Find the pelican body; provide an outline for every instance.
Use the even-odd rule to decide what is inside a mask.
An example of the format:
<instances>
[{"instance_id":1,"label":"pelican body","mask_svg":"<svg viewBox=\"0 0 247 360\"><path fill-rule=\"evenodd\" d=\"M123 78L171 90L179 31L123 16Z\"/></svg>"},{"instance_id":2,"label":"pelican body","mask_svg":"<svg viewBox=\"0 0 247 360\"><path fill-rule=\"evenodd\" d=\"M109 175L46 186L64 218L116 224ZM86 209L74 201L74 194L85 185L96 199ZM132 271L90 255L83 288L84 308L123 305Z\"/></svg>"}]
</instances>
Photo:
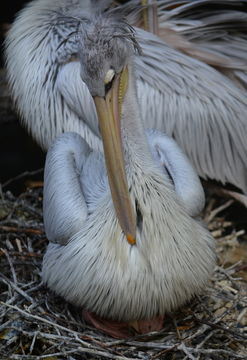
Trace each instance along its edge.
<instances>
[{"instance_id":1,"label":"pelican body","mask_svg":"<svg viewBox=\"0 0 247 360\"><path fill-rule=\"evenodd\" d=\"M89 16L81 29L82 39L81 76L94 100L104 147L104 154L94 150L76 133L67 133L59 137L49 149L45 169L44 196L44 222L49 244L44 258L42 274L44 282L52 289L68 301L101 317L122 321L149 319L161 315L182 305L205 287L215 264L214 242L210 234L198 217L204 202L203 190L192 166L173 140L155 131L145 131L143 125L137 98L133 57L138 46L132 29L114 12Z\"/></svg>"}]
</instances>

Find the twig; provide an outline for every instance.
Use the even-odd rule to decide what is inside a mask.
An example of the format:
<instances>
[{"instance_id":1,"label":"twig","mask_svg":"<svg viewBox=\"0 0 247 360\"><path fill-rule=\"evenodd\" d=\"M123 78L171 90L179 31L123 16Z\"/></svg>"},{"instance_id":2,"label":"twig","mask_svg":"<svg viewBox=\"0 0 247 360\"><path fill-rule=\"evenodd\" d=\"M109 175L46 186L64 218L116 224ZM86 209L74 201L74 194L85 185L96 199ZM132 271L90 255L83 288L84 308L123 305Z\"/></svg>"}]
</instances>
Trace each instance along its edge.
<instances>
[{"instance_id":1,"label":"twig","mask_svg":"<svg viewBox=\"0 0 247 360\"><path fill-rule=\"evenodd\" d=\"M8 251L2 248L0 248L0 252L2 252L6 257L10 266L11 271L14 283L16 284L17 282L17 278L14 268L13 264L9 255Z\"/></svg>"},{"instance_id":2,"label":"twig","mask_svg":"<svg viewBox=\"0 0 247 360\"><path fill-rule=\"evenodd\" d=\"M247 336L244 335L238 332L231 330L219 325L220 324L209 322L211 321L203 320L202 320L198 318L194 315L194 320L202 324L205 324L212 328L221 330L244 340L247 340Z\"/></svg>"},{"instance_id":3,"label":"twig","mask_svg":"<svg viewBox=\"0 0 247 360\"><path fill-rule=\"evenodd\" d=\"M43 255L38 253L28 252L23 252L21 253L17 251L10 251L10 254L13 256L24 257L28 257L32 258L32 257L36 258L40 258L44 256ZM3 249L0 249L0 256L5 253L4 252Z\"/></svg>"},{"instance_id":4,"label":"twig","mask_svg":"<svg viewBox=\"0 0 247 360\"><path fill-rule=\"evenodd\" d=\"M242 359L246 360L246 356L244 355L240 355L235 352L229 350L221 349L217 349L211 348L205 349L187 348L188 350L197 354L203 354L207 355L214 354L223 354L231 356L231 359Z\"/></svg>"},{"instance_id":5,"label":"twig","mask_svg":"<svg viewBox=\"0 0 247 360\"><path fill-rule=\"evenodd\" d=\"M215 209L211 211L209 215L205 218L205 221L208 223L212 221L215 217L217 215L222 211L224 210L233 204L234 201L232 200L230 200L228 201L222 205Z\"/></svg>"},{"instance_id":6,"label":"twig","mask_svg":"<svg viewBox=\"0 0 247 360\"><path fill-rule=\"evenodd\" d=\"M0 230L2 230L8 232L13 232L22 233L33 234L42 235L44 234L44 230L25 228L21 228L9 226L0 225Z\"/></svg>"},{"instance_id":7,"label":"twig","mask_svg":"<svg viewBox=\"0 0 247 360\"><path fill-rule=\"evenodd\" d=\"M18 175L17 176L10 179L4 183L3 182L2 187L3 189L13 182L17 180L21 179L28 176L32 176L34 175L41 174L43 172L43 168L33 171L26 171Z\"/></svg>"},{"instance_id":8,"label":"twig","mask_svg":"<svg viewBox=\"0 0 247 360\"><path fill-rule=\"evenodd\" d=\"M128 358L124 356L120 356L100 351L94 350L95 349L81 348L79 347L72 350L66 350L62 352L59 352L51 354L42 355L38 356L32 355L11 355L10 359L16 360L20 360L24 359L29 360L38 360L56 357L59 356L64 356L66 355L80 353L78 354L86 353L95 355L100 356L104 358L108 358L116 360L140 360L140 358Z\"/></svg>"},{"instance_id":9,"label":"twig","mask_svg":"<svg viewBox=\"0 0 247 360\"><path fill-rule=\"evenodd\" d=\"M192 348L193 349L186 347L186 346L183 342L176 348L180 350L181 350L186 354L188 358L192 360L196 360L194 356L192 355L191 350L193 353L194 349Z\"/></svg>"},{"instance_id":10,"label":"twig","mask_svg":"<svg viewBox=\"0 0 247 360\"><path fill-rule=\"evenodd\" d=\"M80 333L62 326L58 324L56 324L46 319L36 315L33 315L21 309L16 306L10 305L6 303L2 302L0 302L3 305L15 310L19 312L23 315L28 318L34 319L50 325L54 327L55 328L65 331L73 335L76 340L81 344L86 347L86 351L84 348L84 352L92 353L96 354L95 349L91 344L84 341L78 337L82 335ZM117 355L112 355L108 354L107 356L105 355L103 356L107 357L120 360L123 359L127 359L126 357L122 357ZM99 351L98 350L97 355L102 355L105 353L103 353ZM79 349L76 350L80 350L80 347Z\"/></svg>"},{"instance_id":11,"label":"twig","mask_svg":"<svg viewBox=\"0 0 247 360\"><path fill-rule=\"evenodd\" d=\"M32 354L34 347L34 345L36 341L37 336L39 332L37 330L34 334L30 347L30 351L29 349L30 354Z\"/></svg>"},{"instance_id":12,"label":"twig","mask_svg":"<svg viewBox=\"0 0 247 360\"><path fill-rule=\"evenodd\" d=\"M32 303L34 303L34 301L28 294L18 287L16 283L14 283L5 276L6 275L0 274L0 280L5 283L9 285L17 292L24 297L24 298Z\"/></svg>"}]
</instances>

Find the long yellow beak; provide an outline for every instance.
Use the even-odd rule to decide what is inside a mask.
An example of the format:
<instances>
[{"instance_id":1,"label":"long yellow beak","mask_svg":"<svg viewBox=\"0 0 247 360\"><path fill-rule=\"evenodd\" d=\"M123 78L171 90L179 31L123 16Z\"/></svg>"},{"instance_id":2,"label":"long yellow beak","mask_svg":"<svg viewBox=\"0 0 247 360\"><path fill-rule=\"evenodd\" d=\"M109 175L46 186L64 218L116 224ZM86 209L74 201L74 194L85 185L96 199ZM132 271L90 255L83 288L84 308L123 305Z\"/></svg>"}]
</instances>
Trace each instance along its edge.
<instances>
[{"instance_id":1,"label":"long yellow beak","mask_svg":"<svg viewBox=\"0 0 247 360\"><path fill-rule=\"evenodd\" d=\"M122 73L117 76L114 80L111 88L108 92L105 98L96 96L94 99L98 116L100 129L102 137L106 164L110 188L113 202L119 223L129 243L132 245L136 243L136 219L133 207L131 203L126 176L122 143L121 138L121 126L120 121L122 100L127 88L128 76L128 71L126 67Z\"/></svg>"}]
</instances>

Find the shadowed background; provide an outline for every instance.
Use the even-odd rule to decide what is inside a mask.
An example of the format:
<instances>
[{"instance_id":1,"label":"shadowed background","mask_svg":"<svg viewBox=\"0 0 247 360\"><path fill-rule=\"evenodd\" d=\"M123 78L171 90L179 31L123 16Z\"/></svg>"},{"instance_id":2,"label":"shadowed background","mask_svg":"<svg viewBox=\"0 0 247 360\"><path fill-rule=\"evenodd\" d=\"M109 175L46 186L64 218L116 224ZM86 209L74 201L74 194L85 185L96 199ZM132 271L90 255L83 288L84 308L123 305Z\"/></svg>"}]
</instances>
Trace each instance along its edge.
<instances>
[{"instance_id":1,"label":"shadowed background","mask_svg":"<svg viewBox=\"0 0 247 360\"><path fill-rule=\"evenodd\" d=\"M18 1L8 1L7 6L1 1L0 18L0 102L0 183L4 183L11 178L13 178L26 171L34 171L43 167L45 155L28 134L27 132L20 124L18 116L14 110L10 99L5 77L3 51L3 46L4 36L9 26L14 19L16 13L29 1L20 0ZM30 178L34 180L42 180L43 174L41 172L36 175L23 177L22 179L13 181L6 186L5 189L9 189L16 194L20 193L25 187L25 180Z\"/></svg>"}]
</instances>

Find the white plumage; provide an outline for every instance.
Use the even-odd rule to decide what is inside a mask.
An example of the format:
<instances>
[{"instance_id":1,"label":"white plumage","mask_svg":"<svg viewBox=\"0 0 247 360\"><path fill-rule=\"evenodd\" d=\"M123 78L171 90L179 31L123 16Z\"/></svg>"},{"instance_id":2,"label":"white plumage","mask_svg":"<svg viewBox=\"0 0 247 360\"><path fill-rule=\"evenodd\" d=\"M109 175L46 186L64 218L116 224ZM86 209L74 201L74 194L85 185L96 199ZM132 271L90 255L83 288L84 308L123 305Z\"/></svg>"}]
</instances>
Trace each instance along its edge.
<instances>
[{"instance_id":1,"label":"white plumage","mask_svg":"<svg viewBox=\"0 0 247 360\"><path fill-rule=\"evenodd\" d=\"M177 1L158 1L160 35L171 45L179 50L174 49L156 36L143 30L136 28L136 37L143 51L142 56L135 57L138 97L144 123L146 128L155 128L173 136L191 160L200 176L234 184L245 192L247 191L247 171L246 167L247 151L246 142L247 130L246 111L247 107L246 92L246 56L244 50L246 46L246 35L240 32L245 29L246 15L242 5L246 1L223 2L218 1L214 8L215 1L201 0L177 4ZM92 100L86 86L80 78L81 69L78 45L80 38L80 26L95 10L90 1L70 0L34 0L21 12L13 24L6 41L6 53L8 77L14 99L25 124L39 144L46 149L57 135L65 131L73 131L78 133L95 149L102 148L98 136L97 119ZM110 1L96 2L98 8L106 6ZM138 1L128 1L136 5ZM202 61L216 66L211 67Z\"/></svg>"},{"instance_id":2,"label":"white plumage","mask_svg":"<svg viewBox=\"0 0 247 360\"><path fill-rule=\"evenodd\" d=\"M119 113L120 119L113 127L114 139L120 128L128 188L128 194L136 221L135 245L130 244L127 240L114 208L114 198L110 191L115 185L109 187L103 158L100 152L92 151L85 141L76 133L67 133L58 138L48 151L45 169L44 198L44 222L48 238L51 242L44 257L42 276L45 283L52 289L69 301L100 316L116 320L127 321L150 319L180 306L204 288L215 265L214 240L200 220L193 217L198 215L204 204L204 195L198 177L187 159L173 140L155 131L144 131L138 104L130 55L133 51L131 43L135 44L133 34L127 25L107 15L91 18L89 26L93 35L88 41L83 62L83 76L91 93L94 97L102 129L102 108L98 109L97 105L100 98L102 104L109 103L114 116ZM104 80L109 78L109 69L115 69L113 81L105 88ZM104 39L104 31L109 31L104 48L100 51L101 40ZM110 138L103 137L105 156L109 155L106 151L106 143L111 142ZM113 169L106 160L108 177ZM116 58L108 56L113 53L122 54ZM92 45L99 46L97 54L93 56L95 49ZM111 124L110 119L106 117L103 121ZM101 68L94 68L100 62ZM111 33L119 35L112 38ZM87 25L83 31L89 31ZM117 106L113 99L119 101Z\"/></svg>"}]
</instances>

